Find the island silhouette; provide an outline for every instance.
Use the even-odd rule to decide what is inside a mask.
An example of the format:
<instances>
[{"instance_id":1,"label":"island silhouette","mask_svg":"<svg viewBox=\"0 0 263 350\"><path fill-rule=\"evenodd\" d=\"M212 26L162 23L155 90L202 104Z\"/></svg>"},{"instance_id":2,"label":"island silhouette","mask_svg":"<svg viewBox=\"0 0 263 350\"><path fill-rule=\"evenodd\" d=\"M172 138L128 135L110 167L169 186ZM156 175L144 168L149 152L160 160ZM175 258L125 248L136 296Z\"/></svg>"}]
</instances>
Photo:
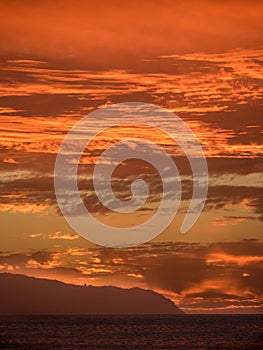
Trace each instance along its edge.
<instances>
[{"instance_id":1,"label":"island silhouette","mask_svg":"<svg viewBox=\"0 0 263 350\"><path fill-rule=\"evenodd\" d=\"M111 286L83 286L68 284L55 280L43 279L21 275L6 273L0 274L0 315L49 315L87 315L128 314L183 314L183 312L169 299L151 290L147 290L139 288L133 288L127 289Z\"/></svg>"}]
</instances>

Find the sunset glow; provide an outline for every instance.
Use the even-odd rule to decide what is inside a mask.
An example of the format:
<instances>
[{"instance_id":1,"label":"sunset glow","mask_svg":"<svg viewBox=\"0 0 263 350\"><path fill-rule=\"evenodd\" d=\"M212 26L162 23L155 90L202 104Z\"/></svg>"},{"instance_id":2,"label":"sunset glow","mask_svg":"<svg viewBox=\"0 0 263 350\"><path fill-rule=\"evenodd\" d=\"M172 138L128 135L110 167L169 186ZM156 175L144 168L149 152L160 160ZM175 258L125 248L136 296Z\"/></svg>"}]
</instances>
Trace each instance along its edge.
<instances>
[{"instance_id":1,"label":"sunset glow","mask_svg":"<svg viewBox=\"0 0 263 350\"><path fill-rule=\"evenodd\" d=\"M263 290L262 280L263 264L262 252L263 212L263 133L262 129L263 105L263 2L257 1L149 1L112 1L112 6L106 6L106 1L47 1L11 1L14 7L5 1L0 1L1 18L0 27L0 210L1 224L0 247L0 271L59 280L80 285L139 287L156 291L170 298L182 310L188 313L261 313ZM185 154L169 135L146 125L140 125L130 118L123 120L123 127L107 128L96 136L83 153L78 169L78 185L84 203L99 221L118 227L128 227L145 221L155 213L162 197L162 185L157 170L146 162L132 159L119 165L113 175L112 187L117 197L125 201L131 197L130 183L136 178L144 179L149 185L149 198L141 209L132 214L116 214L102 206L94 191L92 176L97 157L111 145L128 137L147 139L159 145L171 155L179 170L182 182L182 201L177 215L163 233L150 242L134 248L112 249L94 245L74 232L61 214L57 204L54 188L54 168L56 156L64 137L74 124L92 111L120 102L142 102L155 104L177 114L193 131L203 148L209 171L209 187L207 199L201 217L186 235L180 234L180 228L188 208L193 189L191 168ZM91 119L91 128L99 128L104 122Z\"/></svg>"}]
</instances>

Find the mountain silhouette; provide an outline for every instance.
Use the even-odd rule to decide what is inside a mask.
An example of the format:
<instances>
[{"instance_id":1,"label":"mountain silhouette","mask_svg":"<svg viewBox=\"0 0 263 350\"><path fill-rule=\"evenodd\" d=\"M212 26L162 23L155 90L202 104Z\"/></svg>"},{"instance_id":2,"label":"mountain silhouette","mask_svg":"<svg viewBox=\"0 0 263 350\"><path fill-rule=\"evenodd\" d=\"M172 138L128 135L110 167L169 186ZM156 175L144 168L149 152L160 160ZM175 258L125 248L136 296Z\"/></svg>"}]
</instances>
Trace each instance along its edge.
<instances>
[{"instance_id":1,"label":"mountain silhouette","mask_svg":"<svg viewBox=\"0 0 263 350\"><path fill-rule=\"evenodd\" d=\"M42 279L20 275L5 273L0 274L0 314L5 315L23 315L72 314L166 314L182 314L183 312L169 299L153 291L136 288L126 289L110 286L94 287L96 286L80 286L61 282L54 280Z\"/></svg>"}]
</instances>

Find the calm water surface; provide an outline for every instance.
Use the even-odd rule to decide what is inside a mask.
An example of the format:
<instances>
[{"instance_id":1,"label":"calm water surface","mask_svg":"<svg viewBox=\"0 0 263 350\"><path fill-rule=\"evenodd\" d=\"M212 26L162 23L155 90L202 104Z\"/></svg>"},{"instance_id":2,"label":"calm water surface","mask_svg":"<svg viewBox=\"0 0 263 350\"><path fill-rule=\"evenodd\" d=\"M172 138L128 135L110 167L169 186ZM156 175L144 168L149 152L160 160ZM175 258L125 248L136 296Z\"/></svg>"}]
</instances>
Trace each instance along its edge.
<instances>
[{"instance_id":1,"label":"calm water surface","mask_svg":"<svg viewBox=\"0 0 263 350\"><path fill-rule=\"evenodd\" d=\"M177 315L173 316L14 316L0 316L0 349L21 349L26 350L35 349L44 350L61 349L181 349L263 349L263 342L262 325L263 315Z\"/></svg>"}]
</instances>

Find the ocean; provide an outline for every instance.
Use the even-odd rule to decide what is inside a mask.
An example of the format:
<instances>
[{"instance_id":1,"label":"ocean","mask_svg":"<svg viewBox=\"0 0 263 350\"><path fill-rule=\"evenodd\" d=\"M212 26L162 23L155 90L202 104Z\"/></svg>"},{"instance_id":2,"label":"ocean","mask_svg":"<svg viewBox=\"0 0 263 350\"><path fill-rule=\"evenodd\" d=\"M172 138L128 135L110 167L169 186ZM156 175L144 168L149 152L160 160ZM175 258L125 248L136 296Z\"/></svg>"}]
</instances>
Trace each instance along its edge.
<instances>
[{"instance_id":1,"label":"ocean","mask_svg":"<svg viewBox=\"0 0 263 350\"><path fill-rule=\"evenodd\" d=\"M0 316L0 349L21 349L26 350L33 349L37 350L68 349L137 349L141 350L152 349L247 349L263 349L262 315L188 315L124 316L116 315L112 316Z\"/></svg>"}]
</instances>

